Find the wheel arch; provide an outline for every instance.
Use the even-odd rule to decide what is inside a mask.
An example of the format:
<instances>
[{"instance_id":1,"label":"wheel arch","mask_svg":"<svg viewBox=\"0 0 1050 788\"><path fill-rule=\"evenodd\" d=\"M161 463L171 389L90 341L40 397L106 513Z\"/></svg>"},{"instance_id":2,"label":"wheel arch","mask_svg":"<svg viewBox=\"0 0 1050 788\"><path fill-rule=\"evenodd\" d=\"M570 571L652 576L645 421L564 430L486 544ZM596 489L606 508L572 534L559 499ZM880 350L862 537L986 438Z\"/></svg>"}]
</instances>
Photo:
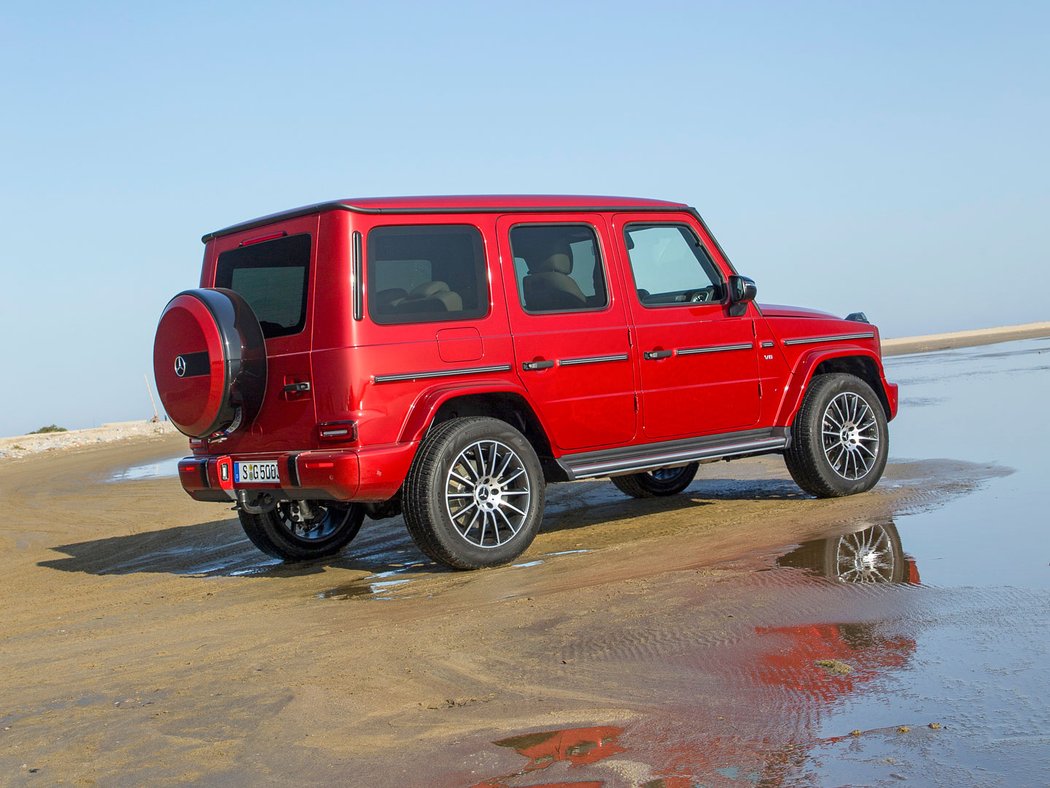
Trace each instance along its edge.
<instances>
[{"instance_id":1,"label":"wheel arch","mask_svg":"<svg viewBox=\"0 0 1050 788\"><path fill-rule=\"evenodd\" d=\"M532 445L540 459L547 481L563 481L567 479L564 472L555 461L553 449L544 424L524 391L494 383L490 385L476 385L469 388L457 387L439 387L425 393L415 403L401 436L401 441L420 441L437 425L455 418L478 416L485 416L501 420L520 431Z\"/></svg>"},{"instance_id":2,"label":"wheel arch","mask_svg":"<svg viewBox=\"0 0 1050 788\"><path fill-rule=\"evenodd\" d=\"M867 383L878 397L887 419L891 420L895 414L895 408L887 393L882 372L881 360L874 352L861 348L840 348L832 350L815 350L801 358L797 364L786 389L776 423L782 425L792 424L812 379L819 375L835 373L851 374Z\"/></svg>"}]
</instances>

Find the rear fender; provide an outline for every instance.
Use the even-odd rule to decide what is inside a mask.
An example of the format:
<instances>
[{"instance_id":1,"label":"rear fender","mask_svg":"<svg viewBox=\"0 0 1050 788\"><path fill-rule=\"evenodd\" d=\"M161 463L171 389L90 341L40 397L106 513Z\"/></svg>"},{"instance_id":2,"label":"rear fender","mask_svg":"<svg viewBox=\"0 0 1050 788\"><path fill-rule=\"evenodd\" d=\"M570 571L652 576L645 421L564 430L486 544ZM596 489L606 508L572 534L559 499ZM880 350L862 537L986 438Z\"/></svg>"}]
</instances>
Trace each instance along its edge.
<instances>
[{"instance_id":1,"label":"rear fender","mask_svg":"<svg viewBox=\"0 0 1050 788\"><path fill-rule=\"evenodd\" d=\"M422 440L437 414L445 404L455 399L503 395L520 399L531 411L543 433L544 440L548 432L536 408L524 389L510 384L506 381L495 381L478 381L468 386L456 385L437 386L423 391L413 404L400 435L397 441L405 442Z\"/></svg>"}]
</instances>

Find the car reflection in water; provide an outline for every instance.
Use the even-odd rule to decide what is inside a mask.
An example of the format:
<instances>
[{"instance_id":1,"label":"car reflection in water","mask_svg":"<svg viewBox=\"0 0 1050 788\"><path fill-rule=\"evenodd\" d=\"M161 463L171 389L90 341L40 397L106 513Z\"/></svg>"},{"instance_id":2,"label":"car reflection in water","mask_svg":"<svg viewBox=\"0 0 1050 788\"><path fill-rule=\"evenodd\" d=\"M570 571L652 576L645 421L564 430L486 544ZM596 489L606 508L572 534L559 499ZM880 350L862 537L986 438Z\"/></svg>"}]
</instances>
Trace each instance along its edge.
<instances>
[{"instance_id":1,"label":"car reflection in water","mask_svg":"<svg viewBox=\"0 0 1050 788\"><path fill-rule=\"evenodd\" d=\"M904 554L897 529L892 522L885 522L845 535L807 542L777 560L777 566L800 568L840 582L868 584L877 583L904 583L918 585L920 580L914 559Z\"/></svg>"},{"instance_id":2,"label":"car reflection in water","mask_svg":"<svg viewBox=\"0 0 1050 788\"><path fill-rule=\"evenodd\" d=\"M904 667L917 646L911 637L883 635L877 623L838 624L816 623L800 626L778 627L755 627L756 634L779 643L779 647L764 651L756 675L763 684L783 686L829 704L853 692L885 671ZM904 554L899 534L893 522L884 522L848 534L807 542L777 560L778 567L803 569L838 583L861 584L920 584L915 560Z\"/></svg>"},{"instance_id":3,"label":"car reflection in water","mask_svg":"<svg viewBox=\"0 0 1050 788\"><path fill-rule=\"evenodd\" d=\"M621 753L649 776L643 784L665 788L683 788L712 780L717 784L781 784L799 773L808 750L826 741L815 735L821 714L888 671L905 667L917 647L914 638L882 633L880 623L817 624L754 628L761 646L750 676L755 685L792 699L796 719L788 742L764 735L758 740L714 735L702 741L675 742L662 736L656 741L638 742L644 753L630 750L622 727L596 726L526 733L494 742L498 746L512 748L528 760L518 772L477 783L476 788L508 788L529 774L562 762L578 773L578 778L543 785L600 786L618 770L601 762ZM777 567L802 570L839 584L920 584L916 562L904 553L895 524L884 521L845 535L807 542L776 560Z\"/></svg>"}]
</instances>

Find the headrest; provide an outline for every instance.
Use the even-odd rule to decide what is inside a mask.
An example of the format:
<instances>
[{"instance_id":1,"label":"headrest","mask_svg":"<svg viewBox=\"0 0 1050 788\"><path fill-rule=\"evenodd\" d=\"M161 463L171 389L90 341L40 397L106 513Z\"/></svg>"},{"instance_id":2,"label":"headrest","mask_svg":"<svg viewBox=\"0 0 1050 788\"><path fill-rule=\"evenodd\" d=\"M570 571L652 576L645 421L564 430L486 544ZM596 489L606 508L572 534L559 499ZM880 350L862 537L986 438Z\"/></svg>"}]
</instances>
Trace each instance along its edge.
<instances>
[{"instance_id":1,"label":"headrest","mask_svg":"<svg viewBox=\"0 0 1050 788\"><path fill-rule=\"evenodd\" d=\"M410 291L408 297L413 298L428 298L442 292L446 292L450 290L449 286L445 282L439 281L430 281L418 285Z\"/></svg>"},{"instance_id":2,"label":"headrest","mask_svg":"<svg viewBox=\"0 0 1050 788\"><path fill-rule=\"evenodd\" d=\"M528 266L530 273L536 273L555 272L564 274L568 274L572 271L573 265L572 259L569 252L559 250L536 263Z\"/></svg>"}]
</instances>

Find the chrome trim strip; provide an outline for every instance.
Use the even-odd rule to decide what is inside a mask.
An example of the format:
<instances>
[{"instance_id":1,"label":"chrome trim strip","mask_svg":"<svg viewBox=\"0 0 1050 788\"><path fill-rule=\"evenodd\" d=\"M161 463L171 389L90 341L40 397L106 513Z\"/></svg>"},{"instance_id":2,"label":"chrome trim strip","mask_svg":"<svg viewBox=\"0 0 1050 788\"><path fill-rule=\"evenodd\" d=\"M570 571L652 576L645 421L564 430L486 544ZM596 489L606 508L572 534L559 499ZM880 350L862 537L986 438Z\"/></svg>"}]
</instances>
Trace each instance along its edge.
<instances>
[{"instance_id":1,"label":"chrome trim strip","mask_svg":"<svg viewBox=\"0 0 1050 788\"><path fill-rule=\"evenodd\" d=\"M703 447L685 447L672 451L654 454L646 454L642 452L632 457L624 457L581 464L575 467L563 457L560 463L573 480L613 474L623 474L704 459L728 457L760 451L784 449L789 441L789 434L784 434L762 438L713 444Z\"/></svg>"},{"instance_id":2,"label":"chrome trim strip","mask_svg":"<svg viewBox=\"0 0 1050 788\"><path fill-rule=\"evenodd\" d=\"M511 365L504 364L482 367L462 368L402 374L378 375L373 376L373 382L378 384L423 379L437 378L498 372L506 372L511 370Z\"/></svg>"},{"instance_id":3,"label":"chrome trim strip","mask_svg":"<svg viewBox=\"0 0 1050 788\"><path fill-rule=\"evenodd\" d=\"M573 366L622 361L627 361L630 356L626 353L621 354L613 354L600 356L582 357L562 359L557 362L559 366Z\"/></svg>"},{"instance_id":4,"label":"chrome trim strip","mask_svg":"<svg viewBox=\"0 0 1050 788\"><path fill-rule=\"evenodd\" d=\"M772 341L767 341L769 340L765 341L761 341L761 347L764 348L773 348L776 344Z\"/></svg>"},{"instance_id":5,"label":"chrome trim strip","mask_svg":"<svg viewBox=\"0 0 1050 788\"><path fill-rule=\"evenodd\" d=\"M676 349L676 355L681 356L725 352L754 349L754 342L742 343L712 346Z\"/></svg>"},{"instance_id":6,"label":"chrome trim strip","mask_svg":"<svg viewBox=\"0 0 1050 788\"><path fill-rule=\"evenodd\" d=\"M801 338L783 340L783 345L796 345L855 339L870 339L875 337L874 332L860 332L857 333Z\"/></svg>"}]
</instances>

